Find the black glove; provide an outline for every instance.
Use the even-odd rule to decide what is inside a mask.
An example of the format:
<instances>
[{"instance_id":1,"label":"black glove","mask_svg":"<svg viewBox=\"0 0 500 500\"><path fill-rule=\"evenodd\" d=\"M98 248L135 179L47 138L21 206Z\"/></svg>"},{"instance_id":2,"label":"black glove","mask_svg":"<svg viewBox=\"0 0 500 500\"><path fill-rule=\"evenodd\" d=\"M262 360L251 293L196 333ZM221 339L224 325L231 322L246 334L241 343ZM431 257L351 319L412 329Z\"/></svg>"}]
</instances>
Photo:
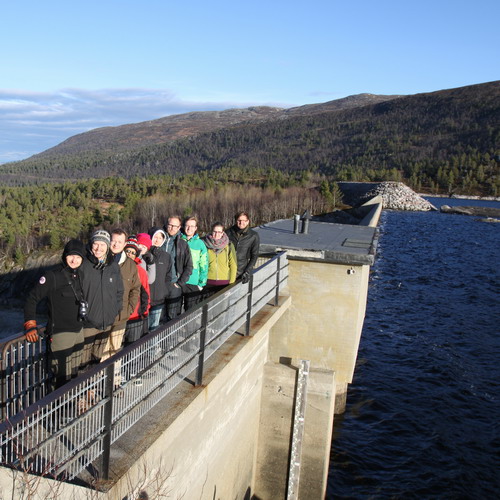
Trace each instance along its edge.
<instances>
[{"instance_id":1,"label":"black glove","mask_svg":"<svg viewBox=\"0 0 500 500\"><path fill-rule=\"evenodd\" d=\"M154 263L154 257L149 251L140 257L146 262L146 264L150 265Z\"/></svg>"},{"instance_id":2,"label":"black glove","mask_svg":"<svg viewBox=\"0 0 500 500\"><path fill-rule=\"evenodd\" d=\"M250 276L249 272L246 271L242 273L241 278L241 282L245 284L246 283L249 281L250 277Z\"/></svg>"}]
</instances>

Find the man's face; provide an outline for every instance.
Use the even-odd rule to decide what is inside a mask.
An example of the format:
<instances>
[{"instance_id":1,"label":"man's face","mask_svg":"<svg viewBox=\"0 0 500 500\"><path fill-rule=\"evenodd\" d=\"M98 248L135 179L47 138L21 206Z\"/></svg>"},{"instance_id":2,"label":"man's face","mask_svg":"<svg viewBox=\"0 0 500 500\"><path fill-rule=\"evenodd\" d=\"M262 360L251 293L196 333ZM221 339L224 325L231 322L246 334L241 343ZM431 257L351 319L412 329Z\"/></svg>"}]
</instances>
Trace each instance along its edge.
<instances>
[{"instance_id":1,"label":"man's face","mask_svg":"<svg viewBox=\"0 0 500 500\"><path fill-rule=\"evenodd\" d=\"M163 243L165 240L165 239L162 233L158 232L156 232L153 236L152 241L152 245L156 247L160 247Z\"/></svg>"},{"instance_id":2,"label":"man's face","mask_svg":"<svg viewBox=\"0 0 500 500\"><path fill-rule=\"evenodd\" d=\"M236 222L239 229L244 230L249 224L249 219L244 215L240 215L237 220Z\"/></svg>"},{"instance_id":3,"label":"man's face","mask_svg":"<svg viewBox=\"0 0 500 500\"><path fill-rule=\"evenodd\" d=\"M81 256L77 255L67 255L66 258L66 262L68 266L72 269L76 269L79 268L83 260Z\"/></svg>"},{"instance_id":4,"label":"man's face","mask_svg":"<svg viewBox=\"0 0 500 500\"><path fill-rule=\"evenodd\" d=\"M169 236L174 236L179 232L181 225L181 221L177 218L173 217L168 219L167 228L167 232Z\"/></svg>"},{"instance_id":5,"label":"man's face","mask_svg":"<svg viewBox=\"0 0 500 500\"><path fill-rule=\"evenodd\" d=\"M116 255L123 251L126 241L126 236L123 234L113 234L111 235L111 239L110 248L112 253Z\"/></svg>"},{"instance_id":6,"label":"man's face","mask_svg":"<svg viewBox=\"0 0 500 500\"><path fill-rule=\"evenodd\" d=\"M197 230L197 226L196 221L192 220L188 220L185 225L184 227L184 231L187 237L190 238L195 234Z\"/></svg>"},{"instance_id":7,"label":"man's face","mask_svg":"<svg viewBox=\"0 0 500 500\"><path fill-rule=\"evenodd\" d=\"M92 244L92 253L98 260L102 260L104 258L107 253L108 248L106 243L102 241L94 241Z\"/></svg>"}]
</instances>

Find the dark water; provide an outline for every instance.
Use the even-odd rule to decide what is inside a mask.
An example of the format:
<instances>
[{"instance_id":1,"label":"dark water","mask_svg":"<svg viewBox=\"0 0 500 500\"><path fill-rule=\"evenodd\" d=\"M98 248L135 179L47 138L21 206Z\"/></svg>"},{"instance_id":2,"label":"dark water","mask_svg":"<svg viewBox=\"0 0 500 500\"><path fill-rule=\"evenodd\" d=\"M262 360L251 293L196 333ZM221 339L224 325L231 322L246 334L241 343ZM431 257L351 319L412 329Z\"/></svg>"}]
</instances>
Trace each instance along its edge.
<instances>
[{"instance_id":1,"label":"dark water","mask_svg":"<svg viewBox=\"0 0 500 500\"><path fill-rule=\"evenodd\" d=\"M476 217L434 213L412 213L384 211L381 218L381 234L376 263L372 270L366 317L354 380L349 390L346 413L335 421L327 499L409 499L485 499L500 498L500 223L481 223ZM500 203L432 198L433 205L480 205L500 207Z\"/></svg>"}]
</instances>

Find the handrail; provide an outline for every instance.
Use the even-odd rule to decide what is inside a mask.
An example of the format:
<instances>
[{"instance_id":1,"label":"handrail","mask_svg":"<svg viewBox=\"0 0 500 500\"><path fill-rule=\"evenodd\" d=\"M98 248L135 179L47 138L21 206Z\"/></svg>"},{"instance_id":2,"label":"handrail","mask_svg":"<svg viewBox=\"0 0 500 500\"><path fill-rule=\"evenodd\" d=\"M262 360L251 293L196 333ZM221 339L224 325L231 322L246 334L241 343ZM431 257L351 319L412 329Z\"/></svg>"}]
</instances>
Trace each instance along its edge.
<instances>
[{"instance_id":1,"label":"handrail","mask_svg":"<svg viewBox=\"0 0 500 500\"><path fill-rule=\"evenodd\" d=\"M0 424L0 462L5 465L65 480L75 478L83 469L93 467L96 460L101 458L100 477L107 479L109 470L111 445L182 381L194 373L197 386L203 383L203 363L234 333L246 324L246 331L251 317L267 304L274 304L277 293L286 286L288 273L285 252L281 252L254 270L250 281L245 284L238 282L225 288L172 321L160 327L63 386L26 407Z\"/></svg>"},{"instance_id":2,"label":"handrail","mask_svg":"<svg viewBox=\"0 0 500 500\"><path fill-rule=\"evenodd\" d=\"M32 343L27 341L24 333L12 336L4 340L3 344L0 344L0 368L1 372L0 391L0 417L4 419L20 411L45 395L49 376L47 364L47 340L44 334L45 328L39 328L39 340Z\"/></svg>"}]
</instances>

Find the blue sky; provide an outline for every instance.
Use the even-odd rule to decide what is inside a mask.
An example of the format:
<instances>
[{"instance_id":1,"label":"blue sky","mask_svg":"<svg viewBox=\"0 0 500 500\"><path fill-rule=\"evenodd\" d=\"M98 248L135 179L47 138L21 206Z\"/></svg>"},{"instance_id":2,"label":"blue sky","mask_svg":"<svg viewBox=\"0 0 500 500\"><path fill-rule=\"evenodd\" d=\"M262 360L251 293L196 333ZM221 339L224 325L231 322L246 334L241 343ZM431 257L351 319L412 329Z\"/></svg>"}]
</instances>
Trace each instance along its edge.
<instances>
[{"instance_id":1,"label":"blue sky","mask_svg":"<svg viewBox=\"0 0 500 500\"><path fill-rule=\"evenodd\" d=\"M2 5L2 27L0 31L0 163L22 159L56 145L71 136L98 127L133 123L191 111L217 110L254 105L293 106L327 101L364 92L376 94L414 94L486 82L500 79L500 36L497 24L500 17L500 2L491 0L441 0L413 2L390 0L251 1L146 0L20 1Z\"/></svg>"}]
</instances>

